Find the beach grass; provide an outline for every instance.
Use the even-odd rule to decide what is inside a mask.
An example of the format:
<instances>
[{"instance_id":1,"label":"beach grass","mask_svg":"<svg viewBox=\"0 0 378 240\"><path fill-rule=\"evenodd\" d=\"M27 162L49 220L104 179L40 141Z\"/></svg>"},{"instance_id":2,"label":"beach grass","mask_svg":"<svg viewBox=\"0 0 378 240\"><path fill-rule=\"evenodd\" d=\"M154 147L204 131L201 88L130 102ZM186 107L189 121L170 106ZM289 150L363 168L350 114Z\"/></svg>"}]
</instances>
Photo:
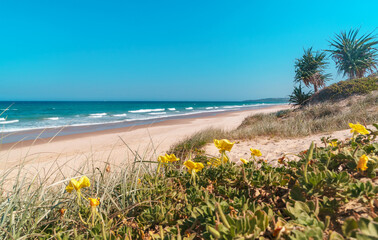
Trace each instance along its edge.
<instances>
[{"instance_id":1,"label":"beach grass","mask_svg":"<svg viewBox=\"0 0 378 240\"><path fill-rule=\"evenodd\" d=\"M378 93L374 92L366 96L353 98L338 102L325 102L321 104L312 105L266 114L254 114L244 120L238 128L229 131L225 131L217 129L209 129L196 133L171 147L170 151L181 157L187 156L194 150L198 150L206 144L210 142L215 138L219 139L226 138L238 140L242 140L251 139L263 136L267 137L286 138L291 138L300 137L346 129L349 122L359 122L367 125L378 122Z\"/></svg>"},{"instance_id":2,"label":"beach grass","mask_svg":"<svg viewBox=\"0 0 378 240\"><path fill-rule=\"evenodd\" d=\"M188 161L178 159L173 155L166 155L158 158L135 152L132 161L118 165L111 165L105 160L101 166L93 161L83 166L73 166L76 170L72 176L67 177L57 168L47 169L47 176L40 173L28 175L23 164L5 172L0 181L1 188L0 209L0 239L7 239L243 239L273 238L296 239L339 239L359 236L365 239L375 239L378 228L376 199L378 192L378 187L375 180L378 167L378 146L375 140L378 133L378 125L368 131L360 124L351 125L353 131L349 140L331 139L323 139L324 146L311 145L307 151L297 153L300 161L290 161L284 158L277 160L279 165L275 167L261 158L258 151L252 151L250 158L237 163L228 161L227 154L235 144L225 140L215 142L220 152L219 156L197 155L195 159Z\"/></svg>"}]
</instances>

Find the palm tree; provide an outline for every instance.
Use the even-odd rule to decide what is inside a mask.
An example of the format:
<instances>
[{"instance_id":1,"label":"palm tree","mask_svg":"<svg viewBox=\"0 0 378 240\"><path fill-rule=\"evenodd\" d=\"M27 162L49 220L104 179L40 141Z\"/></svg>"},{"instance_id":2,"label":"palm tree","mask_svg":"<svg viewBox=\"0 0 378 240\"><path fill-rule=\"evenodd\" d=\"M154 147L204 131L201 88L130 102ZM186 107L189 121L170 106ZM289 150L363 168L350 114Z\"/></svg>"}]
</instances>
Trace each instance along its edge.
<instances>
[{"instance_id":1,"label":"palm tree","mask_svg":"<svg viewBox=\"0 0 378 240\"><path fill-rule=\"evenodd\" d=\"M326 60L326 54L323 52L313 52L311 47L310 49L304 50L303 56L299 59L296 60L295 65L295 82L303 82L309 88L312 84L314 88L314 92L317 92L319 88L324 87L326 81L330 78L330 74L324 74L325 69L328 64Z\"/></svg>"},{"instance_id":2,"label":"palm tree","mask_svg":"<svg viewBox=\"0 0 378 240\"><path fill-rule=\"evenodd\" d=\"M362 35L361 37L358 37L359 30L353 30L353 29L348 32L341 32L340 34L336 34L335 39L329 42L332 49L327 50L331 55L336 64L339 73L343 73L343 76L348 76L349 79L360 78L364 76L368 72L372 73L376 70L378 65L377 60L377 49L378 41L375 40L375 36L372 36L372 33Z\"/></svg>"}]
</instances>

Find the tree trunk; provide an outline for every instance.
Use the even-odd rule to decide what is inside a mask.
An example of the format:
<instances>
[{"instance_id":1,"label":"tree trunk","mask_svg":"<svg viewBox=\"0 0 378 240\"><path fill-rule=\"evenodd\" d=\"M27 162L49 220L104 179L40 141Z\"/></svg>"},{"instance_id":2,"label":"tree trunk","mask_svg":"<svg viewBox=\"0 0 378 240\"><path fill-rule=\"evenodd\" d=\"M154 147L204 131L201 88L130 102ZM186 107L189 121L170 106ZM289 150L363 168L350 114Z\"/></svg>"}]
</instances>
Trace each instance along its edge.
<instances>
[{"instance_id":1,"label":"tree trunk","mask_svg":"<svg viewBox=\"0 0 378 240\"><path fill-rule=\"evenodd\" d=\"M314 91L315 93L318 92L318 88L317 84L314 84Z\"/></svg>"}]
</instances>

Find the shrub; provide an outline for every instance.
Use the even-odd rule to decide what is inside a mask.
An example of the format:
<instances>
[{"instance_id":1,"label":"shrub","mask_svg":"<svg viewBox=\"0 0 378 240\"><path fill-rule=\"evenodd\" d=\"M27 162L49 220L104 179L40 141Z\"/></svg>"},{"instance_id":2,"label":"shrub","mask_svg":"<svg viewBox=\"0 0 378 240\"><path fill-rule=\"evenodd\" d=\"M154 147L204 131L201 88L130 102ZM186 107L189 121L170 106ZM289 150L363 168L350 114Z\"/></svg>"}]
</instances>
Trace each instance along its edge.
<instances>
[{"instance_id":1,"label":"shrub","mask_svg":"<svg viewBox=\"0 0 378 240\"><path fill-rule=\"evenodd\" d=\"M301 85L297 86L295 86L293 91L291 95L289 95L289 102L295 106L302 106L306 104L312 95L312 92L310 91L306 93L303 90Z\"/></svg>"},{"instance_id":2,"label":"shrub","mask_svg":"<svg viewBox=\"0 0 378 240\"><path fill-rule=\"evenodd\" d=\"M341 81L337 83L331 85L314 94L310 101L311 104L316 103L322 102L330 100L339 100L347 98L354 95L362 95L370 93L373 91L378 90L378 77L370 76L371 77Z\"/></svg>"}]
</instances>

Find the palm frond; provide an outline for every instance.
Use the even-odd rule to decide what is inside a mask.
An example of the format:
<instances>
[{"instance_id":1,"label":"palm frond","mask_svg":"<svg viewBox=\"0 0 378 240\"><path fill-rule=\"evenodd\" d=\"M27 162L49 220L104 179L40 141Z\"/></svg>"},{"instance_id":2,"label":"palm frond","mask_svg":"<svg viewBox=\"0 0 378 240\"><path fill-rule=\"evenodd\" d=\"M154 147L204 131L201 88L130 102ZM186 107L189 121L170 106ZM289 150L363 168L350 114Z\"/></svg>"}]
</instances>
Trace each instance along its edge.
<instances>
[{"instance_id":1,"label":"palm frond","mask_svg":"<svg viewBox=\"0 0 378 240\"><path fill-rule=\"evenodd\" d=\"M377 50L378 42L373 34L373 32L365 34L358 38L359 31L358 29L354 30L353 29L348 32L344 31L340 33L335 35L335 38L329 42L331 49L327 50L331 55L332 59L335 61L338 72L344 76L346 76L350 79L356 78L360 78L364 76L368 73L373 73L378 68L377 56L378 48Z\"/></svg>"}]
</instances>

